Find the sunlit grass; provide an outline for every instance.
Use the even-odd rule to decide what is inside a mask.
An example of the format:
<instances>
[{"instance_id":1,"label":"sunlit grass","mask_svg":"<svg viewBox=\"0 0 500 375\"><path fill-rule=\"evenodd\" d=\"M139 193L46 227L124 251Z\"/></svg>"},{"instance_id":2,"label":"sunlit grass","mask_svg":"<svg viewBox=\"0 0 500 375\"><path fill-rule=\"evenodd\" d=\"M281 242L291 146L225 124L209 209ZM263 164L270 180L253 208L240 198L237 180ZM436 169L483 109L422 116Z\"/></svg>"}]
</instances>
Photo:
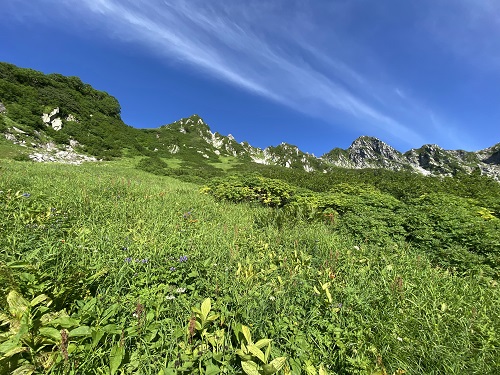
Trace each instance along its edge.
<instances>
[{"instance_id":1,"label":"sunlit grass","mask_svg":"<svg viewBox=\"0 0 500 375\"><path fill-rule=\"evenodd\" d=\"M186 328L192 315L191 309L208 297L212 299L212 309L220 316L208 333L224 328L227 339L223 365L211 357L210 362L226 373L241 372L234 333L239 323L249 326L255 338L273 338L273 357L287 356L285 369L293 373L318 372L321 363L329 373L393 374L404 370L408 374L494 374L500 365L498 354L500 304L498 287L478 277L459 277L431 265L427 257L401 242L382 247L356 241L335 231L323 223L286 222L278 228L273 221L272 209L243 204L219 202L199 192L199 187L170 178L154 176L134 169L134 160L119 161L74 166L1 161L0 172L1 208L3 216L0 257L2 266L22 262L32 265L24 271L42 282L37 287L21 270L3 271L2 302L5 311L5 296L12 288L21 290L28 300L41 293L64 296L59 303L83 325L93 328L115 325L118 329L93 346L91 337L75 341L81 350L69 355L69 363L54 365L54 372L62 373L71 367L81 373L109 373L111 349L116 345L127 352L119 364L124 373L170 373L170 367L188 366ZM206 366L208 353L198 363ZM184 373L196 372L198 367L188 368ZM83 305L95 303L86 313ZM59 354L59 346L55 345L53 351ZM209 344L206 350L216 352Z\"/></svg>"}]
</instances>

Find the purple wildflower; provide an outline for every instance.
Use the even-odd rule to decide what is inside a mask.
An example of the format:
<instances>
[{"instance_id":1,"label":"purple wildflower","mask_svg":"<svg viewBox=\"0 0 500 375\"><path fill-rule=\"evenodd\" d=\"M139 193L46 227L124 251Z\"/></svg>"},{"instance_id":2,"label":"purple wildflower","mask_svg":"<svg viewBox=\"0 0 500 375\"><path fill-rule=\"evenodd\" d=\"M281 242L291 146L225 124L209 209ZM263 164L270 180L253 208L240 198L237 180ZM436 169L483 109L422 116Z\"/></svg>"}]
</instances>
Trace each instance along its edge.
<instances>
[{"instance_id":1,"label":"purple wildflower","mask_svg":"<svg viewBox=\"0 0 500 375\"><path fill-rule=\"evenodd\" d=\"M171 271L176 271L176 268L175 267L171 267L170 270Z\"/></svg>"},{"instance_id":2,"label":"purple wildflower","mask_svg":"<svg viewBox=\"0 0 500 375\"><path fill-rule=\"evenodd\" d=\"M22 196L26 198L28 198L32 195L29 193L23 193Z\"/></svg>"},{"instance_id":3,"label":"purple wildflower","mask_svg":"<svg viewBox=\"0 0 500 375\"><path fill-rule=\"evenodd\" d=\"M128 263L129 263L133 260L132 259L131 257L127 257L127 259L126 257L124 261Z\"/></svg>"},{"instance_id":4,"label":"purple wildflower","mask_svg":"<svg viewBox=\"0 0 500 375\"><path fill-rule=\"evenodd\" d=\"M185 254L183 257L182 255L179 259L179 262L185 262L189 259L188 258Z\"/></svg>"}]
</instances>

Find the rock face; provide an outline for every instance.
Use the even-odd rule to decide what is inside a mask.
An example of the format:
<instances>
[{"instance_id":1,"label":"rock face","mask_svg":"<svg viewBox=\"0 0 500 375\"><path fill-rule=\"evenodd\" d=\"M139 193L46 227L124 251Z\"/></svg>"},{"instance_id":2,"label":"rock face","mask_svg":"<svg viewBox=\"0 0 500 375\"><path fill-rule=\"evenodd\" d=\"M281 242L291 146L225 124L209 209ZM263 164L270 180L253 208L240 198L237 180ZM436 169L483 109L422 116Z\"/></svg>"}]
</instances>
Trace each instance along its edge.
<instances>
[{"instance_id":1,"label":"rock face","mask_svg":"<svg viewBox=\"0 0 500 375\"><path fill-rule=\"evenodd\" d=\"M281 143L280 145L274 147L272 146L268 147L263 150L257 149L250 150L250 154L252 161L262 164L273 165L277 165L289 168L302 168L307 171L323 170L322 162L312 154L304 153L296 146L285 143Z\"/></svg>"},{"instance_id":2,"label":"rock face","mask_svg":"<svg viewBox=\"0 0 500 375\"><path fill-rule=\"evenodd\" d=\"M311 154L305 153L295 146L285 143L263 149L251 146L247 141L239 143L230 135L226 136L212 132L207 124L199 116L195 115L188 118L182 119L162 128L185 135L189 135L191 139L201 139L206 146L187 145L181 143L166 145L171 153L178 152L184 148L191 148L208 160L220 156L229 156L266 165L277 165L290 168L299 168L308 171L319 171L326 172L333 166L353 169L376 168L398 171L410 171L426 175L441 176L451 176L457 173L471 173L476 171L500 181L500 144L478 152L469 152L461 150L445 150L437 145L425 145L418 149L412 149L403 154L377 138L366 136L358 137L347 150L336 148L319 158Z\"/></svg>"},{"instance_id":3,"label":"rock face","mask_svg":"<svg viewBox=\"0 0 500 375\"><path fill-rule=\"evenodd\" d=\"M324 155L322 158L326 163L340 167L360 169L367 168L383 168L395 170L405 170L410 168L406 159L400 152L378 139L373 137L363 136L355 140L347 150L337 148Z\"/></svg>"},{"instance_id":4,"label":"rock face","mask_svg":"<svg viewBox=\"0 0 500 375\"><path fill-rule=\"evenodd\" d=\"M429 144L417 149L412 149L403 154L376 138L363 136L354 141L352 145L346 150L334 149L321 157L325 162L331 165L347 168L380 168L398 171L403 170L412 171L427 175L442 176L452 176L459 172L470 173L476 171L500 181L500 144L487 149L476 152L469 152L462 150L444 150L440 146Z\"/></svg>"},{"instance_id":5,"label":"rock face","mask_svg":"<svg viewBox=\"0 0 500 375\"><path fill-rule=\"evenodd\" d=\"M73 144L65 147L66 148L62 149L55 144L50 142L46 144L38 145L39 152L30 153L29 158L36 162L56 162L60 163L69 164L79 165L85 162L96 162L97 160L95 157L83 155L76 152L73 148L79 144L74 142L73 140Z\"/></svg>"},{"instance_id":6,"label":"rock face","mask_svg":"<svg viewBox=\"0 0 500 375\"><path fill-rule=\"evenodd\" d=\"M42 120L46 125L47 126L51 126L54 130L58 131L62 129L62 124L63 126L62 120L59 116L58 118L59 111L59 107L57 107L49 113L43 113L42 116Z\"/></svg>"},{"instance_id":7,"label":"rock face","mask_svg":"<svg viewBox=\"0 0 500 375\"><path fill-rule=\"evenodd\" d=\"M78 122L78 121L74 115L73 114L69 114L66 119L66 121L73 122Z\"/></svg>"},{"instance_id":8,"label":"rock face","mask_svg":"<svg viewBox=\"0 0 500 375\"><path fill-rule=\"evenodd\" d=\"M4 104L1 102L0 103L0 113L4 113L6 112L6 108Z\"/></svg>"}]
</instances>

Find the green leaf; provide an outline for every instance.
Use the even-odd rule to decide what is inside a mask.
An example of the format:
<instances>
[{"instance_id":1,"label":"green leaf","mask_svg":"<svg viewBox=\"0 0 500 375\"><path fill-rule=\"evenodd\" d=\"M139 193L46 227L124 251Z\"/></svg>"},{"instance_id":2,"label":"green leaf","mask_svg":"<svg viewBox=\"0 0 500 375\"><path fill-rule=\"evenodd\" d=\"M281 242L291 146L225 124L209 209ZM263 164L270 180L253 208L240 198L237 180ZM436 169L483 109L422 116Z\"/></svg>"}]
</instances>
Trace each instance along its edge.
<instances>
[{"instance_id":1,"label":"green leaf","mask_svg":"<svg viewBox=\"0 0 500 375\"><path fill-rule=\"evenodd\" d=\"M20 319L29 306L28 302L25 300L23 296L13 289L8 295L7 298L7 302L9 306L9 310L10 314L18 319Z\"/></svg>"},{"instance_id":2,"label":"green leaf","mask_svg":"<svg viewBox=\"0 0 500 375\"><path fill-rule=\"evenodd\" d=\"M243 361L247 361L252 359L252 356L244 351L240 349L236 349L235 352Z\"/></svg>"},{"instance_id":3,"label":"green leaf","mask_svg":"<svg viewBox=\"0 0 500 375\"><path fill-rule=\"evenodd\" d=\"M68 335L70 337L91 336L91 332L90 327L86 326L80 326L70 331Z\"/></svg>"},{"instance_id":4,"label":"green leaf","mask_svg":"<svg viewBox=\"0 0 500 375\"><path fill-rule=\"evenodd\" d=\"M205 367L205 375L215 375L220 373L220 371L219 367L210 362Z\"/></svg>"},{"instance_id":5,"label":"green leaf","mask_svg":"<svg viewBox=\"0 0 500 375\"><path fill-rule=\"evenodd\" d=\"M271 346L270 343L267 347L265 354L265 361L263 362L267 363L270 357L271 351Z\"/></svg>"},{"instance_id":6,"label":"green leaf","mask_svg":"<svg viewBox=\"0 0 500 375\"><path fill-rule=\"evenodd\" d=\"M195 278L199 276L199 273L195 270L191 272L188 275L188 277L193 278Z\"/></svg>"},{"instance_id":7,"label":"green leaf","mask_svg":"<svg viewBox=\"0 0 500 375\"><path fill-rule=\"evenodd\" d=\"M13 375L29 375L33 374L36 370L35 366L31 364L26 364L20 367L19 367L10 374Z\"/></svg>"},{"instance_id":8,"label":"green leaf","mask_svg":"<svg viewBox=\"0 0 500 375\"><path fill-rule=\"evenodd\" d=\"M210 322L216 320L219 316L218 314L214 314L210 316L206 319L206 322Z\"/></svg>"},{"instance_id":9,"label":"green leaf","mask_svg":"<svg viewBox=\"0 0 500 375\"><path fill-rule=\"evenodd\" d=\"M125 353L125 349L122 345L117 344L111 349L110 358L110 375L114 375L120 366L124 357Z\"/></svg>"},{"instance_id":10,"label":"green leaf","mask_svg":"<svg viewBox=\"0 0 500 375\"><path fill-rule=\"evenodd\" d=\"M9 358L20 352L28 351L30 349L27 347L17 346L13 348L5 353L1 358Z\"/></svg>"},{"instance_id":11,"label":"green leaf","mask_svg":"<svg viewBox=\"0 0 500 375\"><path fill-rule=\"evenodd\" d=\"M104 333L104 329L93 329L91 334L92 338L92 345L93 347L97 345L99 343L103 336L105 332Z\"/></svg>"},{"instance_id":12,"label":"green leaf","mask_svg":"<svg viewBox=\"0 0 500 375\"><path fill-rule=\"evenodd\" d=\"M201 310L196 307L193 307L192 310L193 312L201 316L202 314Z\"/></svg>"},{"instance_id":13,"label":"green leaf","mask_svg":"<svg viewBox=\"0 0 500 375\"><path fill-rule=\"evenodd\" d=\"M60 331L52 327L43 327L39 329L39 331L40 335L46 337L50 338L56 341L57 342L61 341L61 335Z\"/></svg>"},{"instance_id":14,"label":"green leaf","mask_svg":"<svg viewBox=\"0 0 500 375\"><path fill-rule=\"evenodd\" d=\"M206 320L211 309L211 302L210 298L206 298L203 302L201 306L202 319L205 320Z\"/></svg>"},{"instance_id":15,"label":"green leaf","mask_svg":"<svg viewBox=\"0 0 500 375\"><path fill-rule=\"evenodd\" d=\"M312 363L308 362L306 362L306 367L305 369L307 374L310 375L316 375L316 369Z\"/></svg>"},{"instance_id":16,"label":"green leaf","mask_svg":"<svg viewBox=\"0 0 500 375\"><path fill-rule=\"evenodd\" d=\"M197 319L195 323L195 328L196 330L201 331L203 327L202 326L201 324Z\"/></svg>"},{"instance_id":17,"label":"green leaf","mask_svg":"<svg viewBox=\"0 0 500 375\"><path fill-rule=\"evenodd\" d=\"M265 363L265 357L263 352L256 346L252 344L251 344L247 346L248 351L258 358L261 362Z\"/></svg>"},{"instance_id":18,"label":"green leaf","mask_svg":"<svg viewBox=\"0 0 500 375\"><path fill-rule=\"evenodd\" d=\"M0 354L5 353L7 353L17 347L20 346L19 342L19 338L15 337L11 338L11 339L0 344Z\"/></svg>"},{"instance_id":19,"label":"green leaf","mask_svg":"<svg viewBox=\"0 0 500 375\"><path fill-rule=\"evenodd\" d=\"M120 334L121 332L121 328L120 328L115 324L109 324L105 326L102 329L103 332L111 334Z\"/></svg>"},{"instance_id":20,"label":"green leaf","mask_svg":"<svg viewBox=\"0 0 500 375\"><path fill-rule=\"evenodd\" d=\"M106 310L101 317L102 324L103 323L105 323L110 317L115 315L119 310L120 306L120 304L116 303L107 308Z\"/></svg>"},{"instance_id":21,"label":"green leaf","mask_svg":"<svg viewBox=\"0 0 500 375\"><path fill-rule=\"evenodd\" d=\"M69 317L70 316L62 316L64 317L60 317L53 320L48 323L49 324L53 326L60 326L63 328L71 328L79 325L80 324L79 320L74 319Z\"/></svg>"},{"instance_id":22,"label":"green leaf","mask_svg":"<svg viewBox=\"0 0 500 375\"><path fill-rule=\"evenodd\" d=\"M317 375L328 375L327 371L324 369L323 364L321 364L319 370L319 374Z\"/></svg>"},{"instance_id":23,"label":"green leaf","mask_svg":"<svg viewBox=\"0 0 500 375\"><path fill-rule=\"evenodd\" d=\"M10 323L10 319L6 314L0 313L0 326L5 325Z\"/></svg>"},{"instance_id":24,"label":"green leaf","mask_svg":"<svg viewBox=\"0 0 500 375\"><path fill-rule=\"evenodd\" d=\"M279 357L274 359L268 364L272 366L273 366L275 371L273 372L275 373L279 371L283 368L286 363L286 357Z\"/></svg>"},{"instance_id":25,"label":"green leaf","mask_svg":"<svg viewBox=\"0 0 500 375\"><path fill-rule=\"evenodd\" d=\"M241 363L241 364L243 371L248 375L260 375L259 371L259 367L255 362L251 361L245 361Z\"/></svg>"},{"instance_id":26,"label":"green leaf","mask_svg":"<svg viewBox=\"0 0 500 375\"><path fill-rule=\"evenodd\" d=\"M260 349L261 349L266 346L270 344L272 341L272 339L260 339L254 344Z\"/></svg>"},{"instance_id":27,"label":"green leaf","mask_svg":"<svg viewBox=\"0 0 500 375\"><path fill-rule=\"evenodd\" d=\"M333 300L330 292L328 288L325 289L325 290L329 303L331 304Z\"/></svg>"},{"instance_id":28,"label":"green leaf","mask_svg":"<svg viewBox=\"0 0 500 375\"><path fill-rule=\"evenodd\" d=\"M33 307L46 300L50 298L47 295L43 294L41 294L34 298L30 303L31 306Z\"/></svg>"},{"instance_id":29,"label":"green leaf","mask_svg":"<svg viewBox=\"0 0 500 375\"><path fill-rule=\"evenodd\" d=\"M241 330L247 342L248 343L252 343L252 340L250 331L248 327L244 325L242 325Z\"/></svg>"}]
</instances>

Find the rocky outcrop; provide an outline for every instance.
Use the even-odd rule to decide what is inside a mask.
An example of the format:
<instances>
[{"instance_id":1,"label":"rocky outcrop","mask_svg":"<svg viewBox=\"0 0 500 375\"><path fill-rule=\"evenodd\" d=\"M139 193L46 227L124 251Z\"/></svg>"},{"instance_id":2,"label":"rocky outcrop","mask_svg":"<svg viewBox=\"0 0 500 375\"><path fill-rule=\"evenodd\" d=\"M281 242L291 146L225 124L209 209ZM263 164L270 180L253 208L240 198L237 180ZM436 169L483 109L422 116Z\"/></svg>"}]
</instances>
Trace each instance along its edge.
<instances>
[{"instance_id":1,"label":"rocky outcrop","mask_svg":"<svg viewBox=\"0 0 500 375\"><path fill-rule=\"evenodd\" d=\"M5 113L7 111L5 106L1 101L0 103L0 113Z\"/></svg>"},{"instance_id":2,"label":"rocky outcrop","mask_svg":"<svg viewBox=\"0 0 500 375\"><path fill-rule=\"evenodd\" d=\"M412 149L403 154L376 138L363 136L354 141L347 151L337 148L322 156L322 160L331 165L340 167L361 169L366 168L379 168L397 171L404 170L414 171L425 175L444 176L452 176L458 173L471 173L476 171L500 181L500 144L478 152L469 152L462 150L445 150L437 145L429 144L417 149Z\"/></svg>"},{"instance_id":3,"label":"rocky outcrop","mask_svg":"<svg viewBox=\"0 0 500 375\"><path fill-rule=\"evenodd\" d=\"M254 150L251 155L252 160L257 163L271 165L277 165L289 168L302 168L309 172L319 170L324 170L322 161L317 158L312 154L304 153L296 146L285 143L282 143L275 147L271 146L264 149L263 151L258 149Z\"/></svg>"},{"instance_id":4,"label":"rocky outcrop","mask_svg":"<svg viewBox=\"0 0 500 375\"><path fill-rule=\"evenodd\" d=\"M58 107L54 109L49 113L43 113L42 116L42 120L45 124L47 126L51 126L54 130L58 131L62 129L63 124L62 120L59 116L58 118L59 112L59 107ZM69 115L68 118L72 116L70 121L76 121L72 115Z\"/></svg>"},{"instance_id":5,"label":"rocky outcrop","mask_svg":"<svg viewBox=\"0 0 500 375\"><path fill-rule=\"evenodd\" d=\"M78 121L74 115L73 114L69 114L66 118L66 121L71 122L78 122Z\"/></svg>"},{"instance_id":6,"label":"rocky outcrop","mask_svg":"<svg viewBox=\"0 0 500 375\"><path fill-rule=\"evenodd\" d=\"M396 170L406 170L410 168L406 159L403 154L393 148L382 141L373 137L363 136L356 139L347 150L337 148L324 155L322 158L325 162L339 167L360 169L367 168L382 168Z\"/></svg>"},{"instance_id":7,"label":"rocky outcrop","mask_svg":"<svg viewBox=\"0 0 500 375\"><path fill-rule=\"evenodd\" d=\"M81 154L75 151L74 147L78 146L77 142L73 140L72 144L66 146L63 150L55 144L50 142L45 144L38 145L37 152L31 153L29 156L30 159L36 162L54 162L68 164L79 165L85 162L95 162L98 160L94 157Z\"/></svg>"},{"instance_id":8,"label":"rocky outcrop","mask_svg":"<svg viewBox=\"0 0 500 375\"><path fill-rule=\"evenodd\" d=\"M495 145L486 149L478 151L475 153L480 160L484 163L489 164L500 165L500 143L499 143Z\"/></svg>"}]
</instances>

